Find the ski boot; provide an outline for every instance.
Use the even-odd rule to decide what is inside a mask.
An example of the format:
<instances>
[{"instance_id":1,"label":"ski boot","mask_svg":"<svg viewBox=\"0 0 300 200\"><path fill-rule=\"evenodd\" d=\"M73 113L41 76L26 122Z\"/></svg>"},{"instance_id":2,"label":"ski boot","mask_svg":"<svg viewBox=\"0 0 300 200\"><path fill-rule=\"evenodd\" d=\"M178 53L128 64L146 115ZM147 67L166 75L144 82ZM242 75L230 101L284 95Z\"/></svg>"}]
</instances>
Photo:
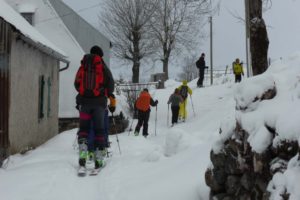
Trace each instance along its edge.
<instances>
[{"instance_id":1,"label":"ski boot","mask_svg":"<svg viewBox=\"0 0 300 200\"><path fill-rule=\"evenodd\" d=\"M77 173L78 176L82 177L86 175L86 170L87 172L86 165L86 161L88 157L87 145L86 141L87 143L86 139L81 139L77 142L79 142L79 167Z\"/></svg>"},{"instance_id":2,"label":"ski boot","mask_svg":"<svg viewBox=\"0 0 300 200\"><path fill-rule=\"evenodd\" d=\"M102 150L96 149L95 154L95 169L98 169L104 166L105 165L104 158L106 155L106 151L107 150L103 149Z\"/></svg>"},{"instance_id":3,"label":"ski boot","mask_svg":"<svg viewBox=\"0 0 300 200\"><path fill-rule=\"evenodd\" d=\"M137 132L136 130L134 133L135 136L138 136L139 134L138 130Z\"/></svg>"},{"instance_id":4,"label":"ski boot","mask_svg":"<svg viewBox=\"0 0 300 200\"><path fill-rule=\"evenodd\" d=\"M94 152L93 151L89 151L88 154L89 161L90 160L94 160Z\"/></svg>"},{"instance_id":5,"label":"ski boot","mask_svg":"<svg viewBox=\"0 0 300 200\"><path fill-rule=\"evenodd\" d=\"M88 157L87 145L87 141L84 137L84 139L80 139L79 142L79 165L83 167L85 167L86 161Z\"/></svg>"}]
</instances>

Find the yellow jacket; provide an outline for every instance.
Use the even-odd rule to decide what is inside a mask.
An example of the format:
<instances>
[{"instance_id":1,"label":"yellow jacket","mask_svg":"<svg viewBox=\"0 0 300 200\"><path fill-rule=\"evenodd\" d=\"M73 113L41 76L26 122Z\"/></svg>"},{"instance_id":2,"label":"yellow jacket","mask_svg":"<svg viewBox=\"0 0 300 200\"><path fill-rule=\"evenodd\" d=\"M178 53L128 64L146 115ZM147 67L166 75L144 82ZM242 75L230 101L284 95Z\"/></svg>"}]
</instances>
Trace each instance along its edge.
<instances>
[{"instance_id":1,"label":"yellow jacket","mask_svg":"<svg viewBox=\"0 0 300 200\"><path fill-rule=\"evenodd\" d=\"M235 75L237 75L244 74L243 69L243 68L242 64L234 62L233 65L233 71Z\"/></svg>"},{"instance_id":2,"label":"yellow jacket","mask_svg":"<svg viewBox=\"0 0 300 200\"><path fill-rule=\"evenodd\" d=\"M188 94L191 95L192 95L192 91L190 87L187 86L187 84L184 84L180 86L177 88L179 91L179 93L185 101L186 97L187 99ZM182 92L182 88L183 88L186 87L186 89L184 93L186 94L183 94Z\"/></svg>"}]
</instances>

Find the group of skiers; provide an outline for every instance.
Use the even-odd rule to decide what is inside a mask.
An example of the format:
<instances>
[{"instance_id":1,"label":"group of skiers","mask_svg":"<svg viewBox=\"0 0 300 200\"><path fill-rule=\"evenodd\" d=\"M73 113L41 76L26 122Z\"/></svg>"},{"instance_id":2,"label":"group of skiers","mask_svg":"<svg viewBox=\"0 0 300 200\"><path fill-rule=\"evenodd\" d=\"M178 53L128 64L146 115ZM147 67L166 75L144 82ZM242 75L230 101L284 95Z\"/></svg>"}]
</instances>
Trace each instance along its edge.
<instances>
[{"instance_id":1,"label":"group of skiers","mask_svg":"<svg viewBox=\"0 0 300 200\"><path fill-rule=\"evenodd\" d=\"M76 75L74 85L78 93L76 97L76 107L79 111L79 128L78 135L79 157L79 166L85 170L87 159L92 158L95 164L95 171L105 165L104 158L107 153L106 149L109 147L108 134L108 110L113 114L116 107L116 99L113 93L114 89L114 80L111 71L106 65L103 59L103 50L98 46L93 46L90 50L89 54L84 55ZM185 79L180 86L174 90L174 92L169 98L167 105L171 104L172 118L172 126L178 122L178 119L185 121L187 116L187 112L186 108L188 95L192 96L192 91ZM149 93L148 89L145 88L140 94L135 103L135 108L138 113L138 122L135 128L134 135L138 136L141 128L143 125L143 136L146 137L149 135L148 130L148 123L150 115L150 106L157 108L158 100L154 101ZM197 83L197 87L203 87L204 71L207 67L205 64L205 55L203 52L197 61L196 66L199 70L199 79ZM244 75L242 65L237 58L233 65L233 70L236 77L236 82L241 81L241 75Z\"/></svg>"},{"instance_id":2,"label":"group of skiers","mask_svg":"<svg viewBox=\"0 0 300 200\"><path fill-rule=\"evenodd\" d=\"M176 123L178 123L178 119L185 121L185 120L187 116L187 109L186 111L187 99L188 95L192 95L192 91L190 87L187 85L187 81L185 79L182 83L182 85L175 89L174 93L170 96L168 101L167 104L171 104L172 118L172 126ZM143 125L143 136L146 137L149 135L148 130L148 123L150 115L150 110L151 112L150 106L155 107L157 106L158 102L158 100L153 100L147 88L145 88L140 94L135 103L135 109L137 110L138 114L138 122L135 129L134 134L136 136L138 136L141 128Z\"/></svg>"}]
</instances>

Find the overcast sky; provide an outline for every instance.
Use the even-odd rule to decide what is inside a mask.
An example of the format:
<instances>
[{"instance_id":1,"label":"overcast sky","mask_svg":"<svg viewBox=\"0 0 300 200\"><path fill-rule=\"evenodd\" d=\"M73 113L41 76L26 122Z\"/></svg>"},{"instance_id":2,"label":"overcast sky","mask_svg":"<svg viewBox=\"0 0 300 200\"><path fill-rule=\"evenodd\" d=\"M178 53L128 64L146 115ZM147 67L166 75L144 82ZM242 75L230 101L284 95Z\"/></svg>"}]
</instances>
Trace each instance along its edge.
<instances>
[{"instance_id":1,"label":"overcast sky","mask_svg":"<svg viewBox=\"0 0 300 200\"><path fill-rule=\"evenodd\" d=\"M244 17L244 0L221 0L220 12L213 17L213 42L214 46L213 51L214 58L213 62L216 67L220 68L230 64L234 59L238 57L242 60L245 60L245 31L244 24L236 19L231 13ZM300 6L300 0L272 0L272 7L264 14L264 18L268 26L268 33L270 42L269 51L269 57L273 60L291 55L293 53L300 50L300 23L297 21L300 20L300 14L299 10ZM85 8L94 7L78 12L83 18L96 27L99 28L97 15L98 15L101 9L101 2L104 0L62 0L76 11ZM207 63L209 66L209 37L207 40L203 42L203 45L198 47L195 51L195 54L205 52L207 56ZM209 27L209 23L206 26L207 32Z\"/></svg>"}]
</instances>

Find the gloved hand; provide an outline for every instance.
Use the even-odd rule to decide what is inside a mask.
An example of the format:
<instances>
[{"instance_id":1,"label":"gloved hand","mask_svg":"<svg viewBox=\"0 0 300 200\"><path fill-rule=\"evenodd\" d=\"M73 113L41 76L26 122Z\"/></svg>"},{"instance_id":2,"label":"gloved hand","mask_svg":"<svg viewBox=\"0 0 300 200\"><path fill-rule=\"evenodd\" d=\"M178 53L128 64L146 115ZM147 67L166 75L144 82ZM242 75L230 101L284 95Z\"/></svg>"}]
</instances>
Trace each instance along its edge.
<instances>
[{"instance_id":1,"label":"gloved hand","mask_svg":"<svg viewBox=\"0 0 300 200\"><path fill-rule=\"evenodd\" d=\"M155 107L158 103L158 100L157 100L153 103L155 103Z\"/></svg>"},{"instance_id":2,"label":"gloved hand","mask_svg":"<svg viewBox=\"0 0 300 200\"><path fill-rule=\"evenodd\" d=\"M108 95L110 97L108 98L112 98L115 99L115 95L113 93Z\"/></svg>"},{"instance_id":3,"label":"gloved hand","mask_svg":"<svg viewBox=\"0 0 300 200\"><path fill-rule=\"evenodd\" d=\"M114 113L116 108L113 106L108 106L109 111L112 113Z\"/></svg>"},{"instance_id":4,"label":"gloved hand","mask_svg":"<svg viewBox=\"0 0 300 200\"><path fill-rule=\"evenodd\" d=\"M115 112L116 104L116 100L114 94L110 94L109 97L110 103L108 107L108 108L111 113Z\"/></svg>"}]
</instances>

